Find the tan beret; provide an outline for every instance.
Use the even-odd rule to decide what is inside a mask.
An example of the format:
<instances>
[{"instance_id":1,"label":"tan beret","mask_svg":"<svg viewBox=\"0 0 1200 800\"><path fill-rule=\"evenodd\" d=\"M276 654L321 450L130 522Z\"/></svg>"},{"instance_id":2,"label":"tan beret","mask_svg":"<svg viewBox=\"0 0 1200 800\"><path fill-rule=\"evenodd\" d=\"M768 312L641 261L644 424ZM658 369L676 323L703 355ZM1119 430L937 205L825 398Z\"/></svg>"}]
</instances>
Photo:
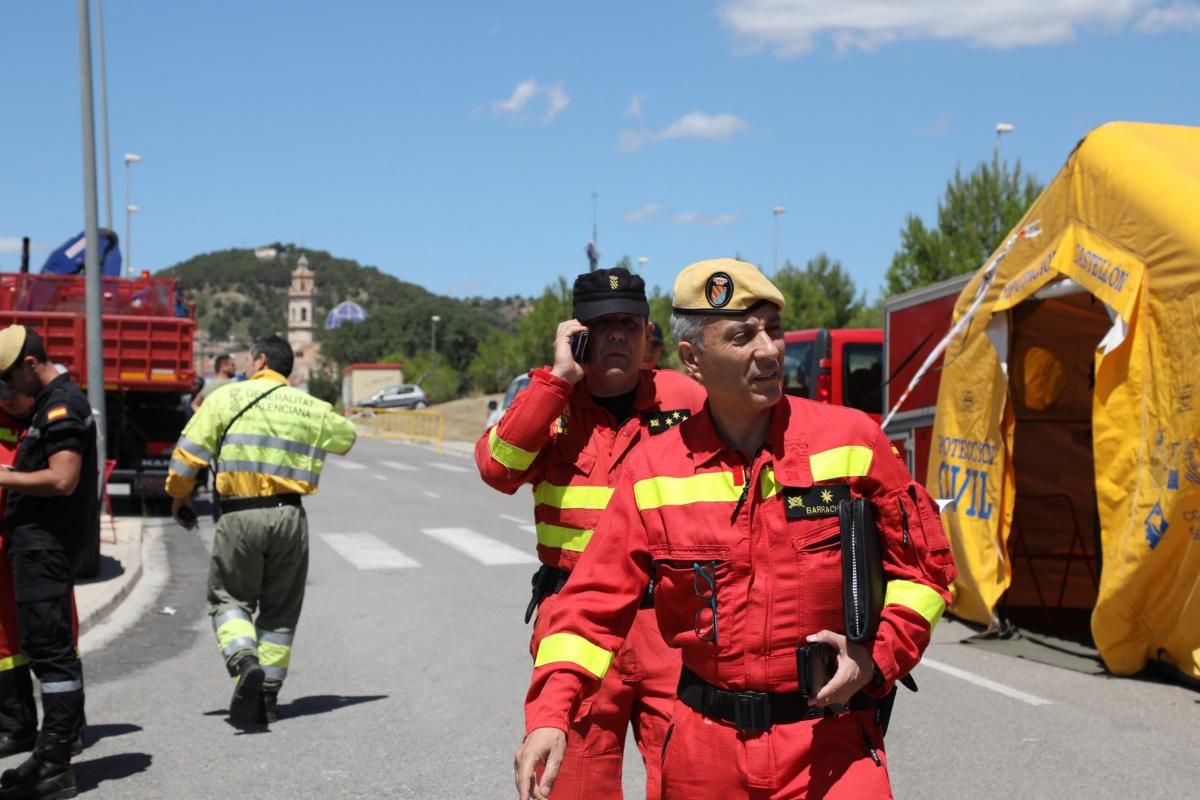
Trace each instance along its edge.
<instances>
[{"instance_id":1,"label":"tan beret","mask_svg":"<svg viewBox=\"0 0 1200 800\"><path fill-rule=\"evenodd\" d=\"M17 360L24 346L26 338L26 328L21 325L13 325L0 330L0 373L5 372L11 368Z\"/></svg>"},{"instance_id":2,"label":"tan beret","mask_svg":"<svg viewBox=\"0 0 1200 800\"><path fill-rule=\"evenodd\" d=\"M765 301L773 303L782 311L785 306L784 297L777 287L752 264L734 259L724 258L696 262L684 268L677 277L674 286L673 310L684 313L737 315L744 313L759 303Z\"/></svg>"}]
</instances>

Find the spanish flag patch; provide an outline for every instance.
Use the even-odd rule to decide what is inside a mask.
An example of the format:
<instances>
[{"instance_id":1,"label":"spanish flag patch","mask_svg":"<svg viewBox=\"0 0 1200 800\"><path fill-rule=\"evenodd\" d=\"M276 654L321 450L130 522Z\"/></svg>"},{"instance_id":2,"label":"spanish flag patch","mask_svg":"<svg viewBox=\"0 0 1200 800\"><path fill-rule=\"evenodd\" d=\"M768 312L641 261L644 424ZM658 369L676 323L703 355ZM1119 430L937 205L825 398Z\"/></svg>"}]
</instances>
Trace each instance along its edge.
<instances>
[{"instance_id":1,"label":"spanish flag patch","mask_svg":"<svg viewBox=\"0 0 1200 800\"><path fill-rule=\"evenodd\" d=\"M53 422L66 416L68 412L66 406L59 406L52 409L47 412L47 420Z\"/></svg>"}]
</instances>

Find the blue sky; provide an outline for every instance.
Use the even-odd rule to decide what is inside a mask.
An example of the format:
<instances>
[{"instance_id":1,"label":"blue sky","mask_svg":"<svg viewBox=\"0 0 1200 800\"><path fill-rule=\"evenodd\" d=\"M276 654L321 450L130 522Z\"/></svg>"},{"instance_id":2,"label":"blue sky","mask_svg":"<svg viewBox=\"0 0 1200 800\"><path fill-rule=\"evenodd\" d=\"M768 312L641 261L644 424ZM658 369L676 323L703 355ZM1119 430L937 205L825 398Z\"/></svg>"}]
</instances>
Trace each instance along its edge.
<instances>
[{"instance_id":1,"label":"blue sky","mask_svg":"<svg viewBox=\"0 0 1200 800\"><path fill-rule=\"evenodd\" d=\"M1200 5L1172 0L752 0L573 3L276 2L158 3L106 0L105 13L115 228L124 232L124 152L143 156L132 169L134 265L157 270L201 252L290 240L357 260L433 290L457 296L535 294L558 276L584 271L596 191L601 262L644 257L647 282L668 289L678 269L696 259L738 254L772 271L774 222L778 222L779 263L829 252L875 298L908 212L932 219L948 177L992 156L997 122L1012 123L1001 151L1046 182L1089 128L1114 119L1200 125ZM21 235L33 237L36 263L84 224L76 2L0 3L0 268L15 268Z\"/></svg>"}]
</instances>

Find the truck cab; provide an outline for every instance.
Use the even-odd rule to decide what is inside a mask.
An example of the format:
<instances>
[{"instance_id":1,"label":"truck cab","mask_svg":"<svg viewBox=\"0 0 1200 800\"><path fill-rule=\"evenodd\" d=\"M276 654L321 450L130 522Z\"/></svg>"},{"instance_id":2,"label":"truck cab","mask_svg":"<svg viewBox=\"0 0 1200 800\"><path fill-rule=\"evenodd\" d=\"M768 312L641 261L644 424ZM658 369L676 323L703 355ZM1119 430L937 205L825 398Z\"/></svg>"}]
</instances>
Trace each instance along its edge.
<instances>
[{"instance_id":1,"label":"truck cab","mask_svg":"<svg viewBox=\"0 0 1200 800\"><path fill-rule=\"evenodd\" d=\"M883 349L883 329L843 329L816 328L785 332L785 393L821 402L856 408L869 414L878 422L882 417Z\"/></svg>"}]
</instances>

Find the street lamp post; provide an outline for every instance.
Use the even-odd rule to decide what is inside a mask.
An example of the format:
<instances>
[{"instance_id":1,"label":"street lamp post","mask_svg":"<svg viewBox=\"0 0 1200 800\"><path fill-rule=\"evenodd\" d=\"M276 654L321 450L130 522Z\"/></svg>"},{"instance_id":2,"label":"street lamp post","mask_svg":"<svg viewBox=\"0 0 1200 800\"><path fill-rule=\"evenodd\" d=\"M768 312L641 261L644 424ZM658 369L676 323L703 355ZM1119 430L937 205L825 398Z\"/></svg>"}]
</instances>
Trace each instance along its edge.
<instances>
[{"instance_id":1,"label":"street lamp post","mask_svg":"<svg viewBox=\"0 0 1200 800\"><path fill-rule=\"evenodd\" d=\"M637 259L639 267L639 271L644 271L646 265L650 260L648 257L642 256Z\"/></svg>"},{"instance_id":2,"label":"street lamp post","mask_svg":"<svg viewBox=\"0 0 1200 800\"><path fill-rule=\"evenodd\" d=\"M431 315L431 338L432 360L435 365L436 363L437 352L436 339L436 332L437 324L441 319L439 315Z\"/></svg>"},{"instance_id":3,"label":"street lamp post","mask_svg":"<svg viewBox=\"0 0 1200 800\"><path fill-rule=\"evenodd\" d=\"M138 210L138 206L130 205L130 166L141 161L140 155L127 152L124 156L125 170L125 200L126 210L125 239L126 277L133 277L132 245L131 240L131 215Z\"/></svg>"},{"instance_id":4,"label":"street lamp post","mask_svg":"<svg viewBox=\"0 0 1200 800\"><path fill-rule=\"evenodd\" d=\"M778 272L778 220L780 215L786 213L786 209L783 206L777 205L772 208L773 220L773 272Z\"/></svg>"},{"instance_id":5,"label":"street lamp post","mask_svg":"<svg viewBox=\"0 0 1200 800\"><path fill-rule=\"evenodd\" d=\"M1000 157L1001 139L1003 135L1014 131L1014 126L1009 123L998 123L995 127L997 137L995 147L995 161L999 166Z\"/></svg>"}]
</instances>

